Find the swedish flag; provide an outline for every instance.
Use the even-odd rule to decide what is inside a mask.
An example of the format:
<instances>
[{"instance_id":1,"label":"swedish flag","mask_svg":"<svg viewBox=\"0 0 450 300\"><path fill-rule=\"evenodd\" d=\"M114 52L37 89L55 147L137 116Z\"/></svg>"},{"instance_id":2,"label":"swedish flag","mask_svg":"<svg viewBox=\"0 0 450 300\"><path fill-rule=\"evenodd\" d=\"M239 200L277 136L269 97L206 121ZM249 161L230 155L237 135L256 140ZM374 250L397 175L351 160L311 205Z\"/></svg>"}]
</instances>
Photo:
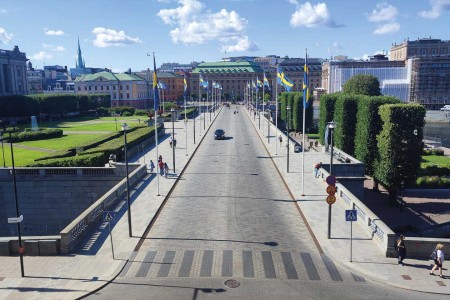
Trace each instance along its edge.
<instances>
[{"instance_id":1,"label":"swedish flag","mask_svg":"<svg viewBox=\"0 0 450 300\"><path fill-rule=\"evenodd\" d=\"M187 83L185 73L184 75L184 96L186 96L187 90Z\"/></svg>"},{"instance_id":2,"label":"swedish flag","mask_svg":"<svg viewBox=\"0 0 450 300\"><path fill-rule=\"evenodd\" d=\"M269 82L265 75L265 72L264 75L263 82L264 86L267 86L270 91L270 87Z\"/></svg>"},{"instance_id":3,"label":"swedish flag","mask_svg":"<svg viewBox=\"0 0 450 300\"><path fill-rule=\"evenodd\" d=\"M154 100L154 108L155 116L156 116L159 110L159 104L160 100L159 99L158 82L156 68L156 63L154 53L153 55L154 61L154 65L153 82Z\"/></svg>"},{"instance_id":4,"label":"swedish flag","mask_svg":"<svg viewBox=\"0 0 450 300\"><path fill-rule=\"evenodd\" d=\"M291 92L290 91L293 86L294 85L292 81L290 81L286 75L284 73L278 65L277 70L277 80L278 84L280 84L284 86L287 92Z\"/></svg>"},{"instance_id":5,"label":"swedish flag","mask_svg":"<svg viewBox=\"0 0 450 300\"><path fill-rule=\"evenodd\" d=\"M303 87L303 104L306 109L310 104L309 97L309 71L307 61L307 55L305 58L304 72Z\"/></svg>"},{"instance_id":6,"label":"swedish flag","mask_svg":"<svg viewBox=\"0 0 450 300\"><path fill-rule=\"evenodd\" d=\"M262 83L257 76L256 83L257 88L262 87Z\"/></svg>"}]
</instances>

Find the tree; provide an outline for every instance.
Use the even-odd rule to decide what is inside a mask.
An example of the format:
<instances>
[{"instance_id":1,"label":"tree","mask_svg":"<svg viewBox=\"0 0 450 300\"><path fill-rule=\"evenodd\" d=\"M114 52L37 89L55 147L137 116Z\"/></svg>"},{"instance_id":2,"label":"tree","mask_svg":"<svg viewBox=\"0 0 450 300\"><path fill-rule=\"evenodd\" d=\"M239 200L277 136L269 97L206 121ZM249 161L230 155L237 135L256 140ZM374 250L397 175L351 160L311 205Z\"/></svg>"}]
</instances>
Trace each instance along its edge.
<instances>
[{"instance_id":1,"label":"tree","mask_svg":"<svg viewBox=\"0 0 450 300\"><path fill-rule=\"evenodd\" d=\"M374 166L374 175L377 180L384 185L389 193L389 204L395 204L397 190L401 187L402 182L406 185L415 182L416 171L420 166L421 157L423 146L422 144L424 120L426 112L424 106L417 104L387 104L381 106L379 110L380 115L383 122L383 129L377 137L379 157Z\"/></svg>"},{"instance_id":2,"label":"tree","mask_svg":"<svg viewBox=\"0 0 450 300\"><path fill-rule=\"evenodd\" d=\"M369 74L360 74L352 77L344 84L343 89L343 94L357 94L371 96L377 96L381 95L380 87L380 83L377 77Z\"/></svg>"}]
</instances>

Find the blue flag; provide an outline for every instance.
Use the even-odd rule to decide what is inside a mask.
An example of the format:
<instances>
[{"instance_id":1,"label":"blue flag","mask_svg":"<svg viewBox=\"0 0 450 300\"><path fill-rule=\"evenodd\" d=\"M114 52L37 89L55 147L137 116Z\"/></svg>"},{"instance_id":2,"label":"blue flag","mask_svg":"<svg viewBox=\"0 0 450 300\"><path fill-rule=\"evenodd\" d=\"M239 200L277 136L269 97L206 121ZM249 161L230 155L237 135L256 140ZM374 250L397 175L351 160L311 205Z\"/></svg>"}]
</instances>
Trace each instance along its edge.
<instances>
[{"instance_id":1,"label":"blue flag","mask_svg":"<svg viewBox=\"0 0 450 300\"><path fill-rule=\"evenodd\" d=\"M159 97L158 84L156 68L156 63L154 53L153 55L154 61L154 65L153 82L154 100L154 106L155 116L156 116L159 110L159 104L160 102Z\"/></svg>"}]
</instances>

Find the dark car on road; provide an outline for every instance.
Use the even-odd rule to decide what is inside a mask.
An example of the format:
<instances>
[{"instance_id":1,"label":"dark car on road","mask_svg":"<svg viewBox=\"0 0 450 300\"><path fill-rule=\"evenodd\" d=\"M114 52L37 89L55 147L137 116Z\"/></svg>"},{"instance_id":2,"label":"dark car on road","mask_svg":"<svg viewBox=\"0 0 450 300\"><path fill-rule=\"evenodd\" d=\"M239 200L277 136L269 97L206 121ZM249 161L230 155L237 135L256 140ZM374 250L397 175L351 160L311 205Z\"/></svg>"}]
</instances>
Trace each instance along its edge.
<instances>
[{"instance_id":1,"label":"dark car on road","mask_svg":"<svg viewBox=\"0 0 450 300\"><path fill-rule=\"evenodd\" d=\"M214 139L216 140L221 139L225 139L225 131L222 129L217 129L214 133Z\"/></svg>"}]
</instances>

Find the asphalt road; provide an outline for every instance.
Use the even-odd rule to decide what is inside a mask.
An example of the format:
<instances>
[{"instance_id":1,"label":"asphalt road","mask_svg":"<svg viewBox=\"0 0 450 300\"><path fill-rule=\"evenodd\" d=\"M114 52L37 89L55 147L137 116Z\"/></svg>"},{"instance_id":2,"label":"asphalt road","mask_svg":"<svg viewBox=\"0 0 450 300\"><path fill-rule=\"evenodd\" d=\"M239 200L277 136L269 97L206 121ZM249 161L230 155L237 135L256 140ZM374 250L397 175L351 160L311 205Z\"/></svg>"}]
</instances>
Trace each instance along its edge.
<instances>
[{"instance_id":1,"label":"asphalt road","mask_svg":"<svg viewBox=\"0 0 450 300\"><path fill-rule=\"evenodd\" d=\"M89 298L96 299L269 299L437 299L441 296L411 292L389 287L375 283L333 262L322 252L301 216L287 189L244 112L234 114L232 109L224 108L196 153L145 240L115 281ZM227 139L218 141L213 139L213 131L218 128L224 129ZM224 283L229 279L236 280L230 283L231 288Z\"/></svg>"}]
</instances>

